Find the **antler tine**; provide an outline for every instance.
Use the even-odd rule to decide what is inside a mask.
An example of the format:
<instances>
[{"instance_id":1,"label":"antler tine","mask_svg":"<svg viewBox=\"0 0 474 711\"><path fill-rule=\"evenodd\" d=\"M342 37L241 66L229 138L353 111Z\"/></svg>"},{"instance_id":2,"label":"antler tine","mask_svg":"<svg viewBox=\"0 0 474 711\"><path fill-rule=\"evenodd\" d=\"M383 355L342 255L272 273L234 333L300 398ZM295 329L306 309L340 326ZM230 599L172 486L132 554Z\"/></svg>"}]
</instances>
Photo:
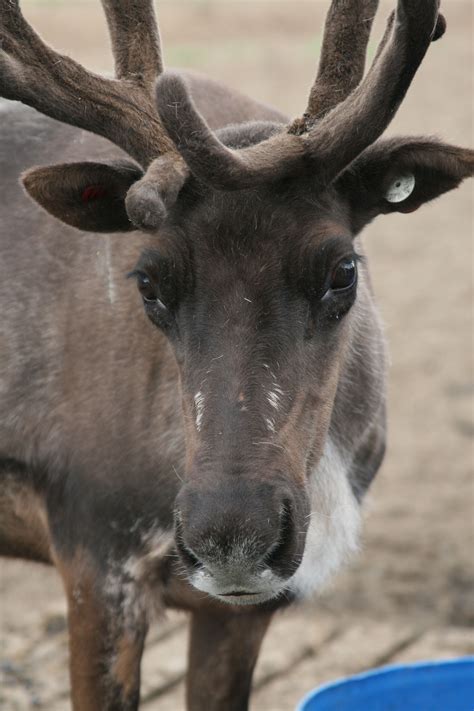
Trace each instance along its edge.
<instances>
[{"instance_id":1,"label":"antler tine","mask_svg":"<svg viewBox=\"0 0 474 711\"><path fill-rule=\"evenodd\" d=\"M152 70L158 74L157 51L156 33L149 32L147 45L149 50L146 61L139 59L136 44L147 36L142 26L150 12L150 1L127 3L130 10L141 7L140 22L133 25L134 50L125 51L125 26L117 21L114 41L117 45L117 57L118 73L128 72L128 79L112 80L93 74L73 60L54 51L44 43L27 22L21 12L18 0L0 0L0 95L6 98L20 101L55 119L87 130L107 138L123 149L143 166L147 166L155 158L165 153L176 152L172 142L160 123L151 90L144 88L140 79L143 74L149 82ZM108 12L112 13L114 5L119 6L119 1L108 0ZM140 76L132 77L135 69L140 69ZM124 11L116 15L125 18Z\"/></svg>"},{"instance_id":2,"label":"antler tine","mask_svg":"<svg viewBox=\"0 0 474 711\"><path fill-rule=\"evenodd\" d=\"M344 102L329 112L307 136L308 152L312 160L320 163L324 182L330 182L366 148L381 136L395 115L432 41L437 40L444 32L446 24L443 16L438 13L439 0L398 0L396 13L389 17L386 31L380 43L373 63L366 77Z\"/></svg>"},{"instance_id":3,"label":"antler tine","mask_svg":"<svg viewBox=\"0 0 474 711\"><path fill-rule=\"evenodd\" d=\"M379 0L333 0L327 15L318 72L310 93L307 108L302 119L294 123L295 132L301 133L308 129L316 120L321 118L342 101L356 88L363 76L364 72L367 46L372 25L377 9Z\"/></svg>"},{"instance_id":4,"label":"antler tine","mask_svg":"<svg viewBox=\"0 0 474 711\"><path fill-rule=\"evenodd\" d=\"M345 99L331 110L304 135L294 135L293 126L262 143L240 150L229 149L214 136L197 111L180 77L163 75L157 83L159 113L162 120L190 169L196 176L220 189L242 189L298 173L314 175L314 180L322 187L326 186L366 148L379 138L395 115L431 42L443 34L445 26L444 18L438 14L438 0L398 0L397 11L383 39L376 58L364 80Z\"/></svg>"},{"instance_id":5,"label":"antler tine","mask_svg":"<svg viewBox=\"0 0 474 711\"><path fill-rule=\"evenodd\" d=\"M105 12L110 33L115 64L115 71L117 79L127 79L136 80L140 77L147 85L151 85L158 75L163 72L163 65L161 53L161 43L152 0L101 0Z\"/></svg>"}]
</instances>

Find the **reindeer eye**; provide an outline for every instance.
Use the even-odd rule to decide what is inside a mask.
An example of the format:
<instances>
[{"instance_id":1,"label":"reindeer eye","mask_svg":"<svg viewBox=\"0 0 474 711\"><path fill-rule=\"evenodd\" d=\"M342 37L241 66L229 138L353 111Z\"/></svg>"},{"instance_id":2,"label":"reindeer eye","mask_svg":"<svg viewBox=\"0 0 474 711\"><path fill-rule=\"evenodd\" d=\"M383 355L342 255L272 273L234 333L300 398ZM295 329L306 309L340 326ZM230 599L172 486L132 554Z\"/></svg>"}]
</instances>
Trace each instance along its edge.
<instances>
[{"instance_id":1,"label":"reindeer eye","mask_svg":"<svg viewBox=\"0 0 474 711\"><path fill-rule=\"evenodd\" d=\"M157 300L157 296L155 288L147 275L143 273L139 273L136 275L137 281L137 285L140 293L145 302L151 302Z\"/></svg>"},{"instance_id":2,"label":"reindeer eye","mask_svg":"<svg viewBox=\"0 0 474 711\"><path fill-rule=\"evenodd\" d=\"M330 287L331 291L337 291L349 289L355 285L357 277L357 272L356 261L352 258L345 258L340 261L334 270L331 278Z\"/></svg>"}]
</instances>

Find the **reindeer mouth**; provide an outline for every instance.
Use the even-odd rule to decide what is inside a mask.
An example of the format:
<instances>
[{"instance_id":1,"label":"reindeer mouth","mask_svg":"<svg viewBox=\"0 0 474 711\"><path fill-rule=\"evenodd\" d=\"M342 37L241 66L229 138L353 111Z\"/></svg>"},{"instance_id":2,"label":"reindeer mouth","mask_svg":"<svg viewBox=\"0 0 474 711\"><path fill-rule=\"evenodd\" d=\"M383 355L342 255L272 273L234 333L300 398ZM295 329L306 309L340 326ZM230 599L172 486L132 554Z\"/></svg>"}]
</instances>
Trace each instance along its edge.
<instances>
[{"instance_id":1,"label":"reindeer mouth","mask_svg":"<svg viewBox=\"0 0 474 711\"><path fill-rule=\"evenodd\" d=\"M257 605L268 602L276 597L275 592L253 592L233 591L228 593L220 593L214 592L212 596L226 604L237 605L241 606L246 605Z\"/></svg>"},{"instance_id":2,"label":"reindeer mouth","mask_svg":"<svg viewBox=\"0 0 474 711\"><path fill-rule=\"evenodd\" d=\"M257 592L243 591L232 591L230 592L221 594L222 597L227 597L234 596L232 597L251 596L257 595L261 594Z\"/></svg>"},{"instance_id":3,"label":"reindeer mouth","mask_svg":"<svg viewBox=\"0 0 474 711\"><path fill-rule=\"evenodd\" d=\"M195 588L224 603L235 605L258 605L279 597L286 587L286 581L273 575L268 571L248 576L248 579L236 580L226 579L219 575L213 575L208 571L202 569L193 573L190 578L190 582Z\"/></svg>"}]
</instances>

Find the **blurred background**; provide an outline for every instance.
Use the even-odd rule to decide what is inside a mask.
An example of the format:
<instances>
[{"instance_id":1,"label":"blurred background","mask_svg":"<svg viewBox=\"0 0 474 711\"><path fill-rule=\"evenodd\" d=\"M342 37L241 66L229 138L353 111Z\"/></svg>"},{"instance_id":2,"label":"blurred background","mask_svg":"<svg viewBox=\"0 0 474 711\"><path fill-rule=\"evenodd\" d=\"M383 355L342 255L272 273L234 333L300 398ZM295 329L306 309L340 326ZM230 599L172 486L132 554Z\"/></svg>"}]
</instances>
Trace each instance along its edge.
<instances>
[{"instance_id":1,"label":"blurred background","mask_svg":"<svg viewBox=\"0 0 474 711\"><path fill-rule=\"evenodd\" d=\"M381 217L365 231L365 243L369 256L376 295L385 322L391 357L389 397L389 445L386 460L371 490L366 507L364 546L359 556L319 600L278 616L267 638L256 675L253 709L260 711L289 711L306 691L321 682L387 662L449 656L473 651L474 597L473 450L472 295L472 187L468 184L411 214ZM324 18L329 2L321 0L298 1L160 0L158 12L167 66L194 68L294 115L302 113L317 64ZM68 710L67 642L61 586L54 570L16 561L0 562L1 700L9 711L37 708L60 711ZM444 38L432 46L389 133L436 135L456 144L472 145L473 7L471 0L450 0L443 5L449 27ZM50 44L98 72L113 70L105 24L98 0L25 0L21 3L30 22ZM144 662L143 708L177 711L183 709L183 675L185 666L186 618L172 615L152 628ZM382 0L368 56L372 56L393 3Z\"/></svg>"}]
</instances>

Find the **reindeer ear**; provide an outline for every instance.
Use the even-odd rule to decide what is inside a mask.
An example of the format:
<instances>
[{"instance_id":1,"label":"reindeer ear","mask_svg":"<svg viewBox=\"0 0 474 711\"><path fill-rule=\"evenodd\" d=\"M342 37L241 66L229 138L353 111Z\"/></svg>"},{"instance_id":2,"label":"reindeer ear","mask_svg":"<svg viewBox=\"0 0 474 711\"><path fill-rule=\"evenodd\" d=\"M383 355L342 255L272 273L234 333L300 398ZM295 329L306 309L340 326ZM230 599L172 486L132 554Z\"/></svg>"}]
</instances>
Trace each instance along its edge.
<instances>
[{"instance_id":1,"label":"reindeer ear","mask_svg":"<svg viewBox=\"0 0 474 711\"><path fill-rule=\"evenodd\" d=\"M458 186L462 180L474 174L474 151L442 143L433 139L397 138L379 141L369 148L338 178L336 186L348 199L352 209L353 223L356 232L378 215L393 212L409 213L418 209L421 205Z\"/></svg>"},{"instance_id":2,"label":"reindeer ear","mask_svg":"<svg viewBox=\"0 0 474 711\"><path fill-rule=\"evenodd\" d=\"M129 220L125 207L125 198L131 185L142 177L143 171L135 164L128 161L118 161L108 164L90 162L63 164L33 168L22 175L22 182L28 194L48 212L65 223L83 231L94 232L121 232L136 229Z\"/></svg>"}]
</instances>

